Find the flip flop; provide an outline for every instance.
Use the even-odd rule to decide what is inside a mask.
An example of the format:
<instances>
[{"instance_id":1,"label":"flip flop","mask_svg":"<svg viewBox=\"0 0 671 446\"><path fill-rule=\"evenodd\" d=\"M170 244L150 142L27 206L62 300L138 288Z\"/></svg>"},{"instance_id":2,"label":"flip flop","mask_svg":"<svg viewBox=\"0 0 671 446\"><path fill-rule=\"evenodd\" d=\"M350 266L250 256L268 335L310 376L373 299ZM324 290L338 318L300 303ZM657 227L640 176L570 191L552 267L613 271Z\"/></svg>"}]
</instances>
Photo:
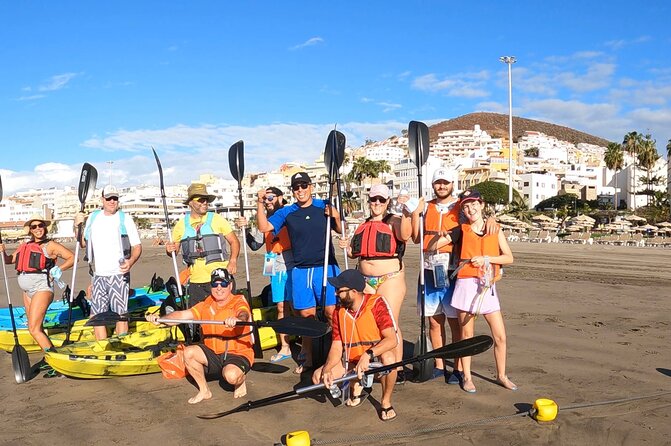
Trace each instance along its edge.
<instances>
[{"instance_id":1,"label":"flip flop","mask_svg":"<svg viewBox=\"0 0 671 446\"><path fill-rule=\"evenodd\" d=\"M292 357L291 354L285 354L277 353L273 355L270 360L270 363L275 363L283 361Z\"/></svg>"},{"instance_id":2,"label":"flip flop","mask_svg":"<svg viewBox=\"0 0 671 446\"><path fill-rule=\"evenodd\" d=\"M361 394L357 396L353 396L346 400L345 405L348 407L352 408L361 406L363 402L367 399L370 394L369 392L366 392L362 390ZM356 400L356 403L353 402Z\"/></svg>"},{"instance_id":3,"label":"flip flop","mask_svg":"<svg viewBox=\"0 0 671 446\"><path fill-rule=\"evenodd\" d=\"M48 371L43 375L43 378L55 378L62 377L63 375L55 370L53 369L52 369Z\"/></svg>"},{"instance_id":4,"label":"flip flop","mask_svg":"<svg viewBox=\"0 0 671 446\"><path fill-rule=\"evenodd\" d=\"M391 421L397 418L397 414L394 409L392 405L387 408L381 408L380 412L379 417L381 421L386 422ZM389 411L393 411L394 415L392 417L388 418L383 418L383 415L388 415Z\"/></svg>"}]
</instances>

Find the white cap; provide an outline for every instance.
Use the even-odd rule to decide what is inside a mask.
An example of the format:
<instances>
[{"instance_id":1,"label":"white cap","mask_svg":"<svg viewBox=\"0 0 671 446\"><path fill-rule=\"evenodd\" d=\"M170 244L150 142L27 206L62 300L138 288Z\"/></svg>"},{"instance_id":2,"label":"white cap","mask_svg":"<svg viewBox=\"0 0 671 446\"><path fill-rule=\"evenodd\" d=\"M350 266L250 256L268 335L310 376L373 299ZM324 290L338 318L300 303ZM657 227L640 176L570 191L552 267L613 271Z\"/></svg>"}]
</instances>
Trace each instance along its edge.
<instances>
[{"instance_id":1,"label":"white cap","mask_svg":"<svg viewBox=\"0 0 671 446\"><path fill-rule=\"evenodd\" d=\"M116 187L112 185L107 185L103 188L102 195L105 198L109 198L113 196L118 197L120 196Z\"/></svg>"},{"instance_id":2,"label":"white cap","mask_svg":"<svg viewBox=\"0 0 671 446\"><path fill-rule=\"evenodd\" d=\"M444 167L440 167L434 171L432 179L432 184L439 180L443 180L451 183L454 182L453 176L451 171Z\"/></svg>"}]
</instances>

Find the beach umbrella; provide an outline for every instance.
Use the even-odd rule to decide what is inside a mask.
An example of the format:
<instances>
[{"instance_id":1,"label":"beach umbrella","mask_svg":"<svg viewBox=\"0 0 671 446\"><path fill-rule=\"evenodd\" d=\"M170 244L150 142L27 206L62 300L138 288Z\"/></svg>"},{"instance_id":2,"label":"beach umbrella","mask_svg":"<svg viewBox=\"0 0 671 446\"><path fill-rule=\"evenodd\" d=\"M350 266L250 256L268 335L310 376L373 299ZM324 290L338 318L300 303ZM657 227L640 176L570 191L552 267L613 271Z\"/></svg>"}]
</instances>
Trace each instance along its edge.
<instances>
[{"instance_id":1,"label":"beach umbrella","mask_svg":"<svg viewBox=\"0 0 671 446\"><path fill-rule=\"evenodd\" d=\"M539 214L532 217L532 220L537 221L544 222L542 221L549 222L554 221L552 218L547 216L543 214Z\"/></svg>"},{"instance_id":2,"label":"beach umbrella","mask_svg":"<svg viewBox=\"0 0 671 446\"><path fill-rule=\"evenodd\" d=\"M661 228L671 228L671 222L661 222L656 225Z\"/></svg>"},{"instance_id":3,"label":"beach umbrella","mask_svg":"<svg viewBox=\"0 0 671 446\"><path fill-rule=\"evenodd\" d=\"M634 214L629 214L631 215L624 216L624 219L632 222L645 222L648 220L644 219L646 218L640 217Z\"/></svg>"}]
</instances>

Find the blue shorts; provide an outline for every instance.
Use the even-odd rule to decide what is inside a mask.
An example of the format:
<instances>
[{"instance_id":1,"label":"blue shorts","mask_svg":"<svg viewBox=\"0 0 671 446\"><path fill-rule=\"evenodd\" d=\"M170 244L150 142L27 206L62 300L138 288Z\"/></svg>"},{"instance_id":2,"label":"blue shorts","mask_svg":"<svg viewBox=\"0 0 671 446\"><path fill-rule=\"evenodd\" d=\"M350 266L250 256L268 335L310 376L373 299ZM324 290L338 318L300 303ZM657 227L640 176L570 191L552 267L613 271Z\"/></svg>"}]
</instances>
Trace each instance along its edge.
<instances>
[{"instance_id":1,"label":"blue shorts","mask_svg":"<svg viewBox=\"0 0 671 446\"><path fill-rule=\"evenodd\" d=\"M429 317L442 314L449 318L457 318L457 310L451 306L451 302L456 280L452 279L447 287L443 288L436 288L434 284L433 274L432 270L424 269L425 279L425 316ZM421 307L419 286L418 287L417 304L418 314L421 315L420 311Z\"/></svg>"},{"instance_id":2,"label":"blue shorts","mask_svg":"<svg viewBox=\"0 0 671 446\"><path fill-rule=\"evenodd\" d=\"M295 267L290 271L291 277L290 277L292 296L292 300L293 308L297 310L303 310L323 305L321 296L323 276L323 267L300 268ZM335 289L327 281L325 306L333 306L336 302ZM332 277L336 276L341 272L337 265L328 265L327 277Z\"/></svg>"},{"instance_id":3,"label":"blue shorts","mask_svg":"<svg viewBox=\"0 0 671 446\"><path fill-rule=\"evenodd\" d=\"M290 282L286 279L288 279L288 273L285 271L276 272L275 276L270 276L271 291L272 297L272 302L275 303L283 302L290 299Z\"/></svg>"}]
</instances>

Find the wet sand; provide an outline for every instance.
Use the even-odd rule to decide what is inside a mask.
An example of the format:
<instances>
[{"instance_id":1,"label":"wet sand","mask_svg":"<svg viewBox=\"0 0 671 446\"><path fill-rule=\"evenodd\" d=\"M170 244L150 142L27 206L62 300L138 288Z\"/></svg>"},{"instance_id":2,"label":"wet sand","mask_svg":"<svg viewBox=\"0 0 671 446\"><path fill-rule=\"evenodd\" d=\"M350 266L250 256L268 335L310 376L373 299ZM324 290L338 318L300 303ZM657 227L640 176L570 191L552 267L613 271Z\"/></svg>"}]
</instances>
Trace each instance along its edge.
<instances>
[{"instance_id":1,"label":"wet sand","mask_svg":"<svg viewBox=\"0 0 671 446\"><path fill-rule=\"evenodd\" d=\"M199 419L194 415L231 409L242 403L290 390L299 384L299 377L291 373L294 361L268 366L271 349L248 376L248 396L234 401L231 391L211 382L213 398L194 406L185 403L197 390L188 381L165 381L160 374L103 380L45 379L40 376L20 386L14 383L10 354L0 354L0 445L87 444L273 445L287 432L306 429L317 442L333 444L469 444L658 445L671 443L671 394L579 409L574 406L671 392L671 352L669 348L671 313L671 249L545 244L512 243L515 263L507 269L499 287L508 335L508 375L520 388L514 393L494 384L495 369L492 350L473 358L477 394L472 395L438 380L397 386L392 400L399 416L390 424L378 420L380 389L377 383L370 399L357 408L336 407L322 396L312 396L208 421ZM154 271L167 279L173 265L161 248L145 244L143 257L133 270L132 286L146 285ZM504 417L528 410L536 399L543 397L555 400L561 409L555 422L540 424L526 416ZM413 289L404 302L400 323L409 342L415 342L420 331ZM250 252L253 290L256 295L268 281L261 276L262 254ZM412 246L406 255L409 278L417 276L417 247ZM12 267L8 269L14 304L22 305ZM77 275L80 288L89 280L84 262L80 262ZM490 333L482 317L477 320L476 334ZM239 284L244 284L244 270L237 274ZM427 429L443 426L443 430L426 433ZM37 362L42 355L33 354L31 360ZM307 373L300 385L308 385ZM2 306L6 305L3 283ZM368 441L356 443L364 435Z\"/></svg>"}]
</instances>

